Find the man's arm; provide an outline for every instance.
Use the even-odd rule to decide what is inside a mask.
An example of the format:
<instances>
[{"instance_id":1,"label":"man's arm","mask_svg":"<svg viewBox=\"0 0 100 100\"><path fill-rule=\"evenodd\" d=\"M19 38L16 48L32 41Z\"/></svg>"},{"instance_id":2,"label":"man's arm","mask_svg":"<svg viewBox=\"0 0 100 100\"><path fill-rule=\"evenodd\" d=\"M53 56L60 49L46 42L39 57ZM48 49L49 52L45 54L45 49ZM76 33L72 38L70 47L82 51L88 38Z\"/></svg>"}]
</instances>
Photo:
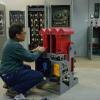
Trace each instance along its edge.
<instances>
[{"instance_id":1,"label":"man's arm","mask_svg":"<svg viewBox=\"0 0 100 100\"><path fill-rule=\"evenodd\" d=\"M33 51L32 49L33 53L25 49L22 45L18 44L16 47L15 54L16 52L17 58L18 56L20 60L21 59L24 61L31 62L37 59L41 54L41 53L45 51L46 50L42 47L38 47L34 50Z\"/></svg>"}]
</instances>

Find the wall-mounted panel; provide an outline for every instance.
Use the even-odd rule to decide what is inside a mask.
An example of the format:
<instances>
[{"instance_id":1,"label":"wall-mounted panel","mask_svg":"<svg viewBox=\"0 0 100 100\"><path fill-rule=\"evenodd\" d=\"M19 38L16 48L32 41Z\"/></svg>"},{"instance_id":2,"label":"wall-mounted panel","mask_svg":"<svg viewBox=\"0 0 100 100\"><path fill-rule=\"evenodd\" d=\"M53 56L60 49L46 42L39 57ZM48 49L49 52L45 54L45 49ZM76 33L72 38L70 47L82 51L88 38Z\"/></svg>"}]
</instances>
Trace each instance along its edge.
<instances>
[{"instance_id":1,"label":"wall-mounted panel","mask_svg":"<svg viewBox=\"0 0 100 100\"><path fill-rule=\"evenodd\" d=\"M5 10L5 6L2 4L0 4L0 59L1 57L1 50L3 45L6 40L6 19Z\"/></svg>"},{"instance_id":2,"label":"wall-mounted panel","mask_svg":"<svg viewBox=\"0 0 100 100\"><path fill-rule=\"evenodd\" d=\"M70 27L70 20L71 22L70 17L71 19L70 14L70 5L53 5L51 6L52 18L52 22L51 20L52 24L52 27Z\"/></svg>"},{"instance_id":3,"label":"wall-mounted panel","mask_svg":"<svg viewBox=\"0 0 100 100\"><path fill-rule=\"evenodd\" d=\"M9 18L10 22L10 26L11 25L15 23L22 23L25 27L25 13L26 12L22 11L12 10L14 11L9 11L9 15L10 19Z\"/></svg>"}]
</instances>

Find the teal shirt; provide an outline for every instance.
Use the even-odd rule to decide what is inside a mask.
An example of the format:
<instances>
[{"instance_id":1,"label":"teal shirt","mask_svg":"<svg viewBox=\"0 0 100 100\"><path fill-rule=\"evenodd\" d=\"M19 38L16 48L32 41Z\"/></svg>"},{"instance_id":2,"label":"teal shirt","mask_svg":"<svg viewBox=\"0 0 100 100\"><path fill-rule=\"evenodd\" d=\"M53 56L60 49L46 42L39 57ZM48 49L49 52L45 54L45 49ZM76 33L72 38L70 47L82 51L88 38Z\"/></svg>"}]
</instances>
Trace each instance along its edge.
<instances>
[{"instance_id":1,"label":"teal shirt","mask_svg":"<svg viewBox=\"0 0 100 100\"><path fill-rule=\"evenodd\" d=\"M2 55L0 67L0 74L6 73L13 72L19 69L23 66L23 61L30 62L34 61L35 60L39 57L41 53L39 52L35 52L31 53L31 52L25 49L24 48L20 43L14 40L8 40L4 45L3 49L2 50Z\"/></svg>"}]
</instances>

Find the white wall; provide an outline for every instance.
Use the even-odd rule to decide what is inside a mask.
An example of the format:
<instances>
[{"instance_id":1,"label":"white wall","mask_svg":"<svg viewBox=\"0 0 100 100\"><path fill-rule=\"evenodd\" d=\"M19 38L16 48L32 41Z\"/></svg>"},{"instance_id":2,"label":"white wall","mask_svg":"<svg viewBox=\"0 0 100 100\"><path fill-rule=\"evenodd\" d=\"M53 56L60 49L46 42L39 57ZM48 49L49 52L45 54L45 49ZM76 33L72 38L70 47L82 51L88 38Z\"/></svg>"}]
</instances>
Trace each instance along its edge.
<instances>
[{"instance_id":1,"label":"white wall","mask_svg":"<svg viewBox=\"0 0 100 100\"><path fill-rule=\"evenodd\" d=\"M94 7L93 3L96 2L100 2L100 0L73 0L74 4L73 2L73 9L72 24L73 29L74 27L75 32L74 37L73 35L72 39L74 42L77 49L77 55L80 56L86 56L87 54L87 34L88 20L88 16L91 12L92 14L94 10L92 9L94 8L93 5ZM6 17L7 27L6 25L7 29L7 33L8 32L9 22L9 10L24 10L26 15L26 6L29 5L43 5L45 4L45 0L0 0L1 1L5 1L6 3L6 13L7 19ZM68 4L68 2L72 1L70 0L47 0L48 2L52 2L48 4L66 4L64 5ZM25 42L24 44L27 48L27 45L29 41L29 32L27 32L28 36L26 37L28 37ZM26 22L25 26L27 26L27 18L25 18L25 22Z\"/></svg>"},{"instance_id":2,"label":"white wall","mask_svg":"<svg viewBox=\"0 0 100 100\"><path fill-rule=\"evenodd\" d=\"M24 43L23 41L23 46L24 44L25 48L28 48L29 40L29 29L27 28L27 24L28 22L26 17L27 15L27 10L26 12L27 5L44 5L45 1L46 0L6 0L6 17L7 27L6 25L7 33L7 38L8 36L9 21L9 11L12 10L20 10L25 11L25 25L27 32L26 38Z\"/></svg>"},{"instance_id":3,"label":"white wall","mask_svg":"<svg viewBox=\"0 0 100 100\"><path fill-rule=\"evenodd\" d=\"M0 0L0 4L5 4L6 0Z\"/></svg>"},{"instance_id":4,"label":"white wall","mask_svg":"<svg viewBox=\"0 0 100 100\"><path fill-rule=\"evenodd\" d=\"M71 4L72 0L46 0L46 2L50 5L67 5Z\"/></svg>"},{"instance_id":5,"label":"white wall","mask_svg":"<svg viewBox=\"0 0 100 100\"><path fill-rule=\"evenodd\" d=\"M6 7L7 13L7 26L9 26L9 11L12 10L20 10L25 11L26 14L26 9L27 5L44 5L44 1L46 0L6 0L6 5L7 3Z\"/></svg>"},{"instance_id":6,"label":"white wall","mask_svg":"<svg viewBox=\"0 0 100 100\"><path fill-rule=\"evenodd\" d=\"M87 22L84 21L88 19L88 0L73 0L74 2L74 7L73 11L74 9L73 13L74 11L72 18L73 16L72 21L72 25L75 31L75 35L72 37L74 38L72 38L75 43L77 49L77 53L79 53L76 55L82 56L86 56L87 48L87 37L86 32L87 26ZM8 36L9 20L9 11L12 10L20 10L25 11L25 15L26 13L26 6L29 5L43 5L45 4L45 0L0 0L1 1L5 3L6 3L6 21L7 25L6 26L7 32L7 36ZM65 5L71 2L71 0L47 0L47 2L51 2L48 4L65 4ZM27 36L25 37L27 37L24 43L24 46L27 48L29 41L29 32L27 31ZM25 18L25 26L27 27L27 18ZM29 29L25 29L27 30L28 30Z\"/></svg>"},{"instance_id":7,"label":"white wall","mask_svg":"<svg viewBox=\"0 0 100 100\"><path fill-rule=\"evenodd\" d=\"M6 17L7 27L6 25L7 31L7 36L8 38L8 34L9 22L9 11L12 10L20 10L25 11L25 16L26 14L25 18L26 16L25 21L26 30L28 30L27 32L27 36L25 37L27 37L24 43L24 47L25 45L26 49L29 43L29 38L30 38L29 34L29 29L27 27L27 21L28 23L27 19L26 15L27 17L27 13L26 9L27 5L43 5L47 2L49 2L49 4L65 4L65 5L70 3L72 1L70 0L6 0Z\"/></svg>"}]
</instances>

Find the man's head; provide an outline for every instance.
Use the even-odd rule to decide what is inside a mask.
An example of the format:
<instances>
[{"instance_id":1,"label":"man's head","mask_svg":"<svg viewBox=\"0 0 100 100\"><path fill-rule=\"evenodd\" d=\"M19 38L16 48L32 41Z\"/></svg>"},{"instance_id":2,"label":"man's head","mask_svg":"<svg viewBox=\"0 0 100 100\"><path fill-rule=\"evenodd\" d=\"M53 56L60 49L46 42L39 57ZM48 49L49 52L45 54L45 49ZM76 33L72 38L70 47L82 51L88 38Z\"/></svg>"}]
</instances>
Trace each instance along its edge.
<instances>
[{"instance_id":1,"label":"man's head","mask_svg":"<svg viewBox=\"0 0 100 100\"><path fill-rule=\"evenodd\" d=\"M24 25L22 24L15 24L11 25L11 27L9 29L9 35L10 39L13 39L19 41L24 41L25 39L25 32Z\"/></svg>"}]
</instances>

